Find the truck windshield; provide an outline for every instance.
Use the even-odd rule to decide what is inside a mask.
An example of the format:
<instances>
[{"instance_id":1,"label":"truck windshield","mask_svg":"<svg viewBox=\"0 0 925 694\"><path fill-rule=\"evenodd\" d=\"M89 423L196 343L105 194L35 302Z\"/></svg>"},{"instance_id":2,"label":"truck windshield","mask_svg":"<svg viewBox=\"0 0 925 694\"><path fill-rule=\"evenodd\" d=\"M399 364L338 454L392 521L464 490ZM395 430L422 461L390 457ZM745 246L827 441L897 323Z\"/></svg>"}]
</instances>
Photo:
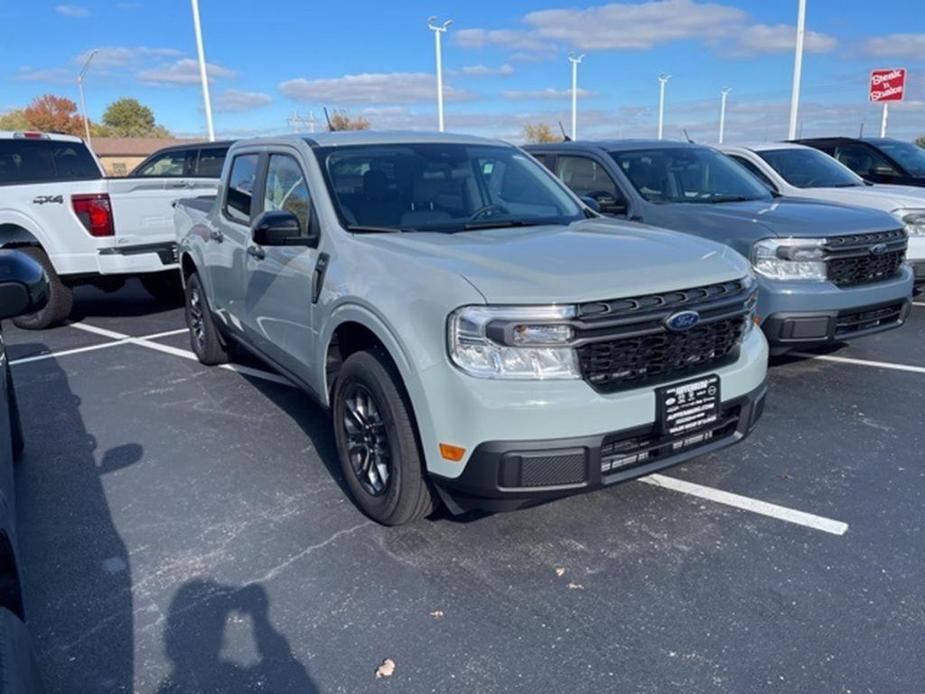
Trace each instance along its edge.
<instances>
[{"instance_id":1,"label":"truck windshield","mask_svg":"<svg viewBox=\"0 0 925 694\"><path fill-rule=\"evenodd\" d=\"M431 231L448 232L545 224L567 224L585 217L583 209L555 178L540 165L514 147L449 143L403 143L323 147L315 149L342 222L351 231Z\"/></svg>"},{"instance_id":2,"label":"truck windshield","mask_svg":"<svg viewBox=\"0 0 925 694\"><path fill-rule=\"evenodd\" d=\"M801 188L826 187L847 187L864 186L864 181L849 169L824 153L817 150L807 149L784 148L775 150L760 151L756 153L791 185Z\"/></svg>"},{"instance_id":3,"label":"truck windshield","mask_svg":"<svg viewBox=\"0 0 925 694\"><path fill-rule=\"evenodd\" d=\"M0 139L0 185L59 180L93 180L102 178L102 173L83 142L73 142L35 139L14 139Z\"/></svg>"},{"instance_id":4,"label":"truck windshield","mask_svg":"<svg viewBox=\"0 0 925 694\"><path fill-rule=\"evenodd\" d=\"M882 141L877 143L880 149L897 162L911 174L918 177L925 177L925 149L911 143L896 140L894 141Z\"/></svg>"},{"instance_id":5,"label":"truck windshield","mask_svg":"<svg viewBox=\"0 0 925 694\"><path fill-rule=\"evenodd\" d=\"M668 147L648 150L613 151L611 155L638 192L647 200L654 203L721 203L771 199L770 193L740 166L717 151L704 147Z\"/></svg>"}]
</instances>

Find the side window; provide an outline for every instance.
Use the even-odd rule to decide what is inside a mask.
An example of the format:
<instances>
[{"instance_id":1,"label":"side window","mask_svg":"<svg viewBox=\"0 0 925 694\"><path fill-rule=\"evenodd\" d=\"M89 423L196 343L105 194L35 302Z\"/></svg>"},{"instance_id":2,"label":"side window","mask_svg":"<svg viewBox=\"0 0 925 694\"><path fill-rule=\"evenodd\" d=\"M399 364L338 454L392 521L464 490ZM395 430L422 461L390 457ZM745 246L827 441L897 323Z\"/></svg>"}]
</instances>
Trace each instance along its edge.
<instances>
[{"instance_id":1,"label":"side window","mask_svg":"<svg viewBox=\"0 0 925 694\"><path fill-rule=\"evenodd\" d=\"M591 197L597 201L601 212L608 214L626 214L627 208L626 200L623 194L601 164L587 157L559 155L556 164L556 175L574 192L580 196Z\"/></svg>"},{"instance_id":2,"label":"side window","mask_svg":"<svg viewBox=\"0 0 925 694\"><path fill-rule=\"evenodd\" d=\"M230 174L224 209L225 214L234 221L245 224L250 223L252 197L256 178L259 156L258 154L246 154L235 157Z\"/></svg>"},{"instance_id":3,"label":"side window","mask_svg":"<svg viewBox=\"0 0 925 694\"><path fill-rule=\"evenodd\" d=\"M769 189L773 191L778 192L777 188L771 180L754 163L747 159L738 155L729 155L731 159L742 165L745 168L763 184Z\"/></svg>"},{"instance_id":4,"label":"side window","mask_svg":"<svg viewBox=\"0 0 925 694\"><path fill-rule=\"evenodd\" d=\"M195 170L194 175L199 177L214 178L220 178L228 148L211 148L209 149L203 149L199 151L198 161Z\"/></svg>"},{"instance_id":5,"label":"side window","mask_svg":"<svg viewBox=\"0 0 925 694\"><path fill-rule=\"evenodd\" d=\"M268 165L263 210L268 211L278 211L282 210L290 212L299 219L303 234L309 228L310 201L310 194L299 163L292 156L283 154L271 154Z\"/></svg>"},{"instance_id":6,"label":"side window","mask_svg":"<svg viewBox=\"0 0 925 694\"><path fill-rule=\"evenodd\" d=\"M885 158L872 148L859 144L845 144L835 147L835 158L861 176L867 176L872 174L887 175L897 175L897 171Z\"/></svg>"},{"instance_id":7,"label":"side window","mask_svg":"<svg viewBox=\"0 0 925 694\"><path fill-rule=\"evenodd\" d=\"M181 177L185 175L188 169L187 162L191 155L195 155L195 150L174 150L156 156L139 170L134 174L138 176L157 177Z\"/></svg>"}]
</instances>

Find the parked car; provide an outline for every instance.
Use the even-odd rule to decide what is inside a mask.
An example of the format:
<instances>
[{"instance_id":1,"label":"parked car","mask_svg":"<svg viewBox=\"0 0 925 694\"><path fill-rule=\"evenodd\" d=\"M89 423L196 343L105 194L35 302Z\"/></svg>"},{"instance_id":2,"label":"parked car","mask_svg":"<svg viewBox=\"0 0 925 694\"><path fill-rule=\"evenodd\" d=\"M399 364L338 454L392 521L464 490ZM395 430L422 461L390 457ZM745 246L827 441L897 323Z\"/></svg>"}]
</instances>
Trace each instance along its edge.
<instances>
[{"instance_id":1,"label":"parked car","mask_svg":"<svg viewBox=\"0 0 925 694\"><path fill-rule=\"evenodd\" d=\"M527 147L579 195L593 197L603 213L708 238L731 246L751 261L760 286L757 317L776 355L800 347L845 340L902 326L911 308L913 273L905 263L907 235L899 221L884 212L800 199L776 197L747 172L713 148L689 143L639 140L633 141L568 142Z\"/></svg>"},{"instance_id":2,"label":"parked car","mask_svg":"<svg viewBox=\"0 0 925 694\"><path fill-rule=\"evenodd\" d=\"M15 389L3 336L0 330L0 588L0 692L6 694L35 693L43 691L32 645L24 602L24 594L18 559L13 464L24 452L24 440ZM40 310L48 301L50 290L43 268L31 258L17 251L0 250L0 320Z\"/></svg>"},{"instance_id":3,"label":"parked car","mask_svg":"<svg viewBox=\"0 0 925 694\"><path fill-rule=\"evenodd\" d=\"M752 430L763 409L768 346L760 330L751 329L756 286L746 260L726 247L688 236L599 217L520 149L500 142L462 136L365 132L241 140L231 147L216 198L179 201L176 218L192 348L205 365L225 361L231 345L244 345L330 407L342 474L360 508L379 523L400 524L427 514L441 498L452 511L510 509L627 480L736 443Z\"/></svg>"},{"instance_id":4,"label":"parked car","mask_svg":"<svg viewBox=\"0 0 925 694\"><path fill-rule=\"evenodd\" d=\"M139 275L146 289L157 298L179 296L180 284L177 268L171 204L177 197L201 193L215 193L217 179L175 179L168 177L105 178L98 160L78 137L27 132L0 132L0 247L19 249L43 265L51 284L51 298L43 311L14 319L17 326L30 329L46 328L66 319L71 311L73 286L90 283L108 291L120 288L127 277Z\"/></svg>"},{"instance_id":5,"label":"parked car","mask_svg":"<svg viewBox=\"0 0 925 694\"><path fill-rule=\"evenodd\" d=\"M198 182L191 179L212 179L217 180L220 176L227 153L232 141L220 141L218 142L192 143L164 148L153 153L132 170L128 177L157 177L189 180L188 186L192 187Z\"/></svg>"},{"instance_id":6,"label":"parked car","mask_svg":"<svg viewBox=\"0 0 925 694\"><path fill-rule=\"evenodd\" d=\"M722 145L718 148L741 164L773 191L787 197L807 198L829 202L857 205L881 210L890 213L900 221L909 236L907 258L914 271L916 284L925 282L925 189L867 182L835 159L818 150L799 144L766 142L753 144Z\"/></svg>"},{"instance_id":7,"label":"parked car","mask_svg":"<svg viewBox=\"0 0 925 694\"><path fill-rule=\"evenodd\" d=\"M870 182L923 187L925 183L925 150L912 143L890 138L866 138L833 137L800 139L794 141L820 150L834 157L853 171Z\"/></svg>"}]
</instances>

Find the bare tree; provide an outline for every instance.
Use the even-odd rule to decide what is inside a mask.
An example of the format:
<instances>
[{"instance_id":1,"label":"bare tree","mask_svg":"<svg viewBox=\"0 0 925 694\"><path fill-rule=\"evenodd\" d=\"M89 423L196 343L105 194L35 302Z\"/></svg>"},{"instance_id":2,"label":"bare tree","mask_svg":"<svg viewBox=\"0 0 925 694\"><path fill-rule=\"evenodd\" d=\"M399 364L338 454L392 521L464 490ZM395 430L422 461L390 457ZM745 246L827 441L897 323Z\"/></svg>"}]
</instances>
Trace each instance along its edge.
<instances>
[{"instance_id":1,"label":"bare tree","mask_svg":"<svg viewBox=\"0 0 925 694\"><path fill-rule=\"evenodd\" d=\"M532 123L524 126L523 131L523 137L526 143L535 144L557 142L560 138L556 136L552 127L545 123Z\"/></svg>"},{"instance_id":2,"label":"bare tree","mask_svg":"<svg viewBox=\"0 0 925 694\"><path fill-rule=\"evenodd\" d=\"M368 130L370 127L370 121L366 118L362 116L351 116L346 110L333 110L329 117L330 129L334 131L361 130Z\"/></svg>"}]
</instances>

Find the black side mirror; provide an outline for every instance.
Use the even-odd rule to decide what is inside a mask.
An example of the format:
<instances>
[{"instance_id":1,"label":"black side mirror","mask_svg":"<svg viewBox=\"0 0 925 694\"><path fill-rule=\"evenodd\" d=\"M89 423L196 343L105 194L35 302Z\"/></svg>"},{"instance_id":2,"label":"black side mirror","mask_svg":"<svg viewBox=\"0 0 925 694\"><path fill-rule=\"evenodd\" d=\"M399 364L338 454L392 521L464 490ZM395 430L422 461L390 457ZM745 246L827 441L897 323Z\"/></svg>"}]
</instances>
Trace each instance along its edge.
<instances>
[{"instance_id":1,"label":"black side mirror","mask_svg":"<svg viewBox=\"0 0 925 694\"><path fill-rule=\"evenodd\" d=\"M896 171L892 167L888 166L881 165L872 167L869 173L879 176L886 177L891 177L896 175Z\"/></svg>"},{"instance_id":2,"label":"black side mirror","mask_svg":"<svg viewBox=\"0 0 925 694\"><path fill-rule=\"evenodd\" d=\"M598 211L604 214L615 215L625 215L627 212L627 207L624 201L619 200L610 193L605 191L597 191L589 193L589 197L597 203Z\"/></svg>"},{"instance_id":3,"label":"black side mirror","mask_svg":"<svg viewBox=\"0 0 925 694\"><path fill-rule=\"evenodd\" d=\"M591 209L597 213L601 213L601 208L597 200L590 196L581 196L580 199Z\"/></svg>"},{"instance_id":4,"label":"black side mirror","mask_svg":"<svg viewBox=\"0 0 925 694\"><path fill-rule=\"evenodd\" d=\"M317 235L303 229L300 220L293 213L286 211L266 211L255 220L252 231L252 238L254 243L259 246L313 246L317 241Z\"/></svg>"},{"instance_id":5,"label":"black side mirror","mask_svg":"<svg viewBox=\"0 0 925 694\"><path fill-rule=\"evenodd\" d=\"M49 297L49 286L47 277L41 265L29 256L14 250L0 250L0 320L41 311L46 305Z\"/></svg>"}]
</instances>

